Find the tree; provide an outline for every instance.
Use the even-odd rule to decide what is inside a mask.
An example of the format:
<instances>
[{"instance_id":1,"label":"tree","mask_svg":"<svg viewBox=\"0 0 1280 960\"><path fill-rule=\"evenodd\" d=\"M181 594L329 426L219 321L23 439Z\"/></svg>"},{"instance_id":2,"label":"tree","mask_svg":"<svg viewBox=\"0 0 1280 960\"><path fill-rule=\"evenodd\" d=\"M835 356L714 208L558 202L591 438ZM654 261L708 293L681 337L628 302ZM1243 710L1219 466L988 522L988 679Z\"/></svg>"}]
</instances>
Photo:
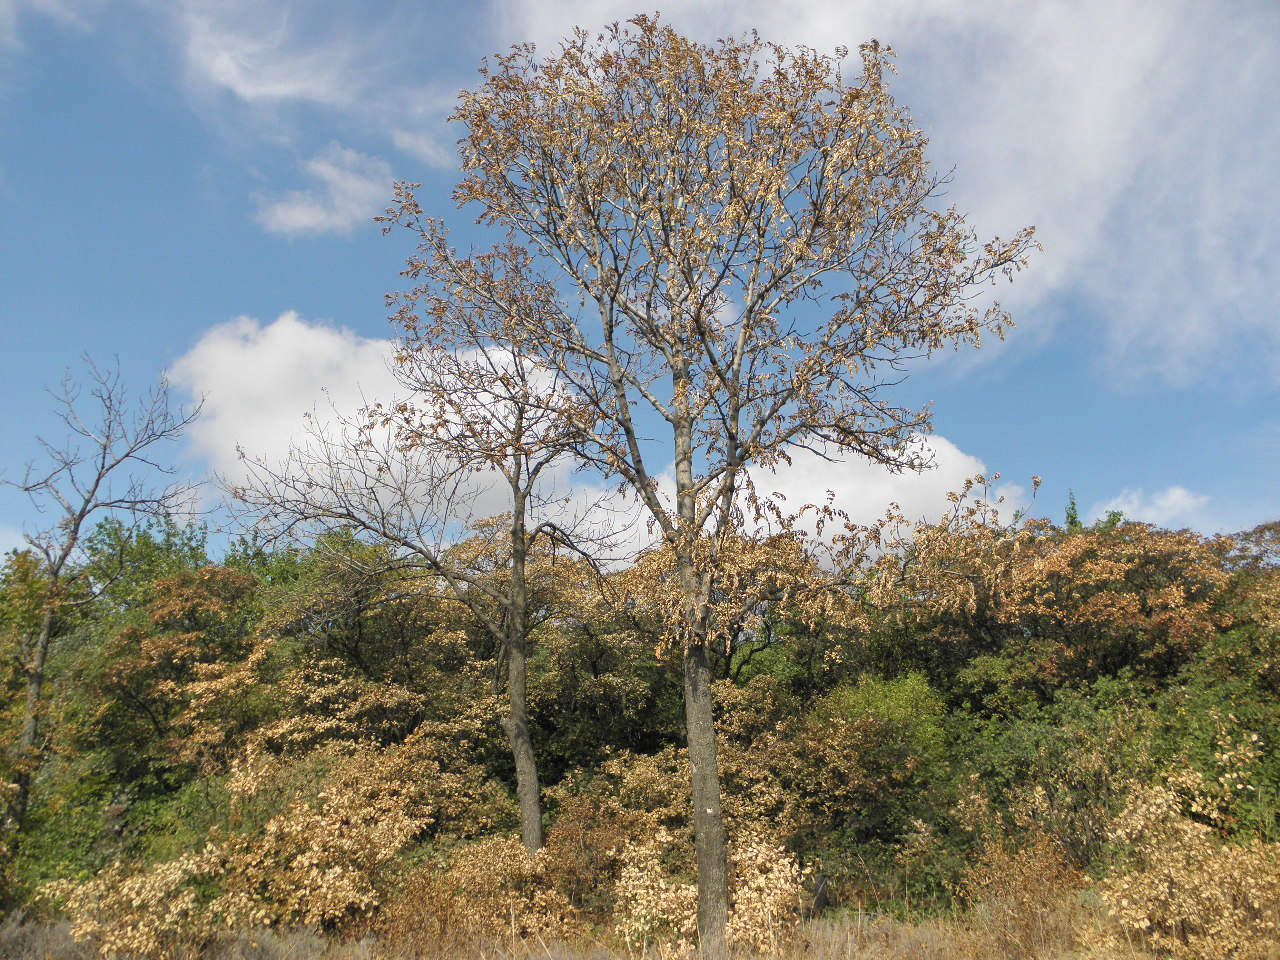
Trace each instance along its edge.
<instances>
[{"instance_id":1,"label":"tree","mask_svg":"<svg viewBox=\"0 0 1280 960\"><path fill-rule=\"evenodd\" d=\"M831 56L766 43L753 34L704 46L643 15L594 37L580 30L544 59L526 44L484 66L480 89L464 93L456 113L465 175L454 196L479 208L478 223L505 231L508 241L474 257L452 250L443 224L425 216L407 183L387 217L421 234L420 249L408 272L429 294L446 289L452 302L485 306L478 319L499 325L459 330L458 335L500 345L552 372L589 416L573 445L580 460L631 487L672 552L681 590L672 630L682 653L699 885L698 927L703 950L723 951L727 904L726 846L712 714L710 597L716 585L719 546L751 509L788 520L776 503L755 495L749 470L774 468L799 449L831 457L852 453L898 469L921 465L910 439L929 428L929 411L898 406L886 395L910 360L1005 329L1009 316L996 304L984 307L971 300L981 286L1020 267L1032 243L1030 230L981 245L958 212L936 207L942 184L924 159L925 138L884 87L891 53L874 42L862 46L860 69L845 77L846 51ZM670 461L675 491L664 497L657 479ZM668 443L647 439L661 426Z\"/></svg>"},{"instance_id":2,"label":"tree","mask_svg":"<svg viewBox=\"0 0 1280 960\"><path fill-rule=\"evenodd\" d=\"M503 720L514 760L524 845L533 853L544 843L537 767L529 731L526 652L532 624L529 565L536 544L543 539L569 543L565 528L552 517L534 517L544 505L544 474L564 455L564 442L578 409L559 401L554 379L500 348L457 351L443 338L414 338L421 324L472 323L475 312L440 302L407 323L409 335L397 355L396 373L412 400L370 407L366 423L340 418L333 429L313 419L306 438L281 465L249 460L250 481L233 492L281 535L303 526L344 524L389 543L401 552L396 561L421 566L432 572L497 642L507 666L507 714ZM487 498L490 482L505 489L506 514L490 520L475 505Z\"/></svg>"},{"instance_id":3,"label":"tree","mask_svg":"<svg viewBox=\"0 0 1280 960\"><path fill-rule=\"evenodd\" d=\"M39 736L43 690L50 646L68 609L92 601L117 574L98 562L91 567L76 564L92 522L109 516L128 523L168 515L186 499L191 487L181 482L157 483L157 477L171 476L174 470L154 459L159 444L175 440L198 415L199 407L188 412L171 404L167 382L163 380L132 404L117 367L103 370L86 358L87 391L67 374L57 391L50 391L68 435L59 443L37 437L45 455L28 466L22 481L0 480L27 493L38 512L50 516L53 522L40 531L25 533L26 542L40 569L40 611L22 628L19 655L26 686L25 706L16 748L18 761L7 818L10 827L20 827L26 813Z\"/></svg>"}]
</instances>

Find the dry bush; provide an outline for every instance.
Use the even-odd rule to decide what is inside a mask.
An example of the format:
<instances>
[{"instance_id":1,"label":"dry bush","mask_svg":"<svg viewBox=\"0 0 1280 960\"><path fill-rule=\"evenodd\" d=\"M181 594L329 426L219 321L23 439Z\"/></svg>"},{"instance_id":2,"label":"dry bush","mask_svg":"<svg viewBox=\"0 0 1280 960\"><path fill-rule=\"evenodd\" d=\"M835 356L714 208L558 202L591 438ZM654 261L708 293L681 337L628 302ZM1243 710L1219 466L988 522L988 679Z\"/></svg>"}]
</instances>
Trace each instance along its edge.
<instances>
[{"instance_id":1,"label":"dry bush","mask_svg":"<svg viewBox=\"0 0 1280 960\"><path fill-rule=\"evenodd\" d=\"M661 827L645 839L626 842L621 853L622 867L616 890L615 930L630 949L654 946L667 953L690 950L696 935L697 889L692 876L675 874L670 864L684 859L680 840ZM729 943L744 953L774 952L795 933L805 898L806 873L791 854L757 835L731 845L730 864L730 905L728 931Z\"/></svg>"},{"instance_id":2,"label":"dry bush","mask_svg":"<svg viewBox=\"0 0 1280 960\"><path fill-rule=\"evenodd\" d=\"M665 828L659 828L649 838L625 843L621 852L622 868L615 890L616 903L615 930L630 949L643 949L650 945L662 945L686 950L693 942L696 934L697 888L693 880L673 877L666 861L677 842Z\"/></svg>"},{"instance_id":3,"label":"dry bush","mask_svg":"<svg viewBox=\"0 0 1280 960\"><path fill-rule=\"evenodd\" d=\"M61 901L72 922L70 927L75 941L93 943L102 955L136 957L145 960L170 960L188 948L206 941L214 932L203 913L195 882L209 874L209 858L201 854L181 857L132 874L116 862L87 882L57 881L41 889L48 898Z\"/></svg>"},{"instance_id":4,"label":"dry bush","mask_svg":"<svg viewBox=\"0 0 1280 960\"><path fill-rule=\"evenodd\" d=\"M573 796L563 798L554 826L550 831L543 851L548 869L558 888L579 911L602 920L607 919L614 907L613 893L622 869L622 852L627 841L653 830L649 816L626 810L613 798Z\"/></svg>"},{"instance_id":5,"label":"dry bush","mask_svg":"<svg viewBox=\"0 0 1280 960\"><path fill-rule=\"evenodd\" d=\"M459 850L446 870L432 863L407 874L395 895L382 910L377 926L381 939L396 950L416 956L453 956L466 951L467 946L487 942L514 944L524 941L544 942L584 937L587 929L566 897L557 890L543 851L531 856L516 837L499 837L480 841Z\"/></svg>"},{"instance_id":6,"label":"dry bush","mask_svg":"<svg viewBox=\"0 0 1280 960\"><path fill-rule=\"evenodd\" d=\"M91 945L76 942L72 934L70 924L63 922L54 924L24 922L22 915L12 915L0 923L0 955L7 960L96 960L98 953Z\"/></svg>"},{"instance_id":7,"label":"dry bush","mask_svg":"<svg viewBox=\"0 0 1280 960\"><path fill-rule=\"evenodd\" d=\"M1038 784L1015 798L1009 807L1010 825L985 794L976 789L961 799L956 810L957 820L978 837L976 856L964 869L958 892L968 908L967 924L974 948L991 957L1037 958L1073 948L1083 913L1079 899L1087 882L1061 839L1051 831L1056 824L1054 799Z\"/></svg>"},{"instance_id":8,"label":"dry bush","mask_svg":"<svg viewBox=\"0 0 1280 960\"><path fill-rule=\"evenodd\" d=\"M731 897L728 937L730 944L755 952L768 951L776 952L780 944L793 938L806 897L805 884L807 873L799 864L796 858L777 846L758 837L752 837L731 846Z\"/></svg>"},{"instance_id":9,"label":"dry bush","mask_svg":"<svg viewBox=\"0 0 1280 960\"><path fill-rule=\"evenodd\" d=\"M1098 891L1114 922L1098 935L1098 947L1107 948L1132 940L1179 960L1249 960L1275 957L1280 950L1280 844L1252 840L1247 843L1226 842L1222 828L1228 812L1228 795L1237 781L1227 775L1215 788L1191 770L1170 775L1163 784L1137 789L1113 826L1111 838L1118 847L1116 871L1098 884Z\"/></svg>"},{"instance_id":10,"label":"dry bush","mask_svg":"<svg viewBox=\"0 0 1280 960\"><path fill-rule=\"evenodd\" d=\"M116 862L86 883L62 881L44 887L44 896L63 903L77 939L95 942L104 953L165 959L234 930L302 925L333 930L370 915L379 906L389 864L431 823L420 814L424 807L417 781L379 750L329 757L330 768L315 796L295 795L281 803L277 788L282 781L292 785L293 771L252 757L235 766L227 785L231 795L231 830L214 830L199 851L139 868ZM260 808L263 795L270 796L276 812L265 814Z\"/></svg>"},{"instance_id":11,"label":"dry bush","mask_svg":"<svg viewBox=\"0 0 1280 960\"><path fill-rule=\"evenodd\" d=\"M1081 874L1068 863L1068 857L1057 841L1042 832L1034 832L1021 844L1013 844L1000 838L987 838L980 847L976 860L967 867L962 884L963 897L970 907L969 928L976 945L980 945L985 956L1020 960L1047 956L1075 944L1075 931L1080 921L1079 894L1085 882Z\"/></svg>"}]
</instances>

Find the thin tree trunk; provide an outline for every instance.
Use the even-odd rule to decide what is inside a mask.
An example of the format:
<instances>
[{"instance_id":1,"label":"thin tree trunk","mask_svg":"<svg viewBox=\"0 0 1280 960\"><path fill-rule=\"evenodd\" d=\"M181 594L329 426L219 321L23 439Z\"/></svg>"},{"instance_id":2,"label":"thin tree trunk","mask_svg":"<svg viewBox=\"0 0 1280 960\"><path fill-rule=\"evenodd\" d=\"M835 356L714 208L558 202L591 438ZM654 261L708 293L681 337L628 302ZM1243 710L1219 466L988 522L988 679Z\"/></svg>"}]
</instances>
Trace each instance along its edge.
<instances>
[{"instance_id":1,"label":"thin tree trunk","mask_svg":"<svg viewBox=\"0 0 1280 960\"><path fill-rule=\"evenodd\" d=\"M509 710L504 722L516 769L517 795L520 807L523 844L532 855L543 846L542 816L537 768L528 727L526 642L527 602L527 585L526 570L528 547L526 532L524 491L516 487L514 492L511 531L512 563L505 643L508 666L508 688Z\"/></svg>"},{"instance_id":2,"label":"thin tree trunk","mask_svg":"<svg viewBox=\"0 0 1280 960\"><path fill-rule=\"evenodd\" d=\"M530 853L536 853L543 845L543 834L538 775L528 724L526 684L526 660L523 639L515 639L507 644L509 712L503 724L508 736L516 768L517 795L520 808L523 844Z\"/></svg>"},{"instance_id":3,"label":"thin tree trunk","mask_svg":"<svg viewBox=\"0 0 1280 960\"><path fill-rule=\"evenodd\" d=\"M29 804L32 767L35 761L35 749L39 732L39 721L46 661L54 624L54 612L51 604L43 614L39 631L24 658L23 669L26 676L27 686L23 717L16 753L17 771L11 784L13 800L10 805L8 819L10 828L20 828L25 818Z\"/></svg>"},{"instance_id":4,"label":"thin tree trunk","mask_svg":"<svg viewBox=\"0 0 1280 960\"><path fill-rule=\"evenodd\" d=\"M691 789L694 812L695 846L698 876L698 932L700 953L707 958L720 958L726 955L726 930L728 915L728 850L722 810L713 696L711 685L712 675L708 648L705 642L689 644L684 661L684 686Z\"/></svg>"},{"instance_id":5,"label":"thin tree trunk","mask_svg":"<svg viewBox=\"0 0 1280 960\"><path fill-rule=\"evenodd\" d=\"M694 820L698 899L698 946L702 957L719 960L727 955L726 932L728 916L728 850L722 810L712 687L713 676L708 645L708 615L705 592L706 582L698 575L694 545L698 533L696 519L697 500L694 491L692 422L688 412L689 379L687 366L680 362L673 371L675 405L680 412L673 431L677 510L679 527L674 553L684 600L684 685L687 741Z\"/></svg>"}]
</instances>

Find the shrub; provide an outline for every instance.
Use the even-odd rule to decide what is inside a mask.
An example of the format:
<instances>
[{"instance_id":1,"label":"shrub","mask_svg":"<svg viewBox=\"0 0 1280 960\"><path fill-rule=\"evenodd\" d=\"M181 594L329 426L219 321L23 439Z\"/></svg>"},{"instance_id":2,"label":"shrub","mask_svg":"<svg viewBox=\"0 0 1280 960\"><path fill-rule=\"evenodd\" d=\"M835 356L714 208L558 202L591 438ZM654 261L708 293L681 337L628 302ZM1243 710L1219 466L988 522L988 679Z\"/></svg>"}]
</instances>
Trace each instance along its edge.
<instances>
[{"instance_id":1,"label":"shrub","mask_svg":"<svg viewBox=\"0 0 1280 960\"><path fill-rule=\"evenodd\" d=\"M667 950L689 950L696 936L697 890L694 880L673 873L670 866L678 840L661 827L649 837L627 843L621 852L622 866L615 892L617 903L615 929L630 949L654 946ZM792 855L756 835L731 845L730 864L730 905L727 935L730 944L751 953L774 949L794 930L800 918L806 874Z\"/></svg>"},{"instance_id":2,"label":"shrub","mask_svg":"<svg viewBox=\"0 0 1280 960\"><path fill-rule=\"evenodd\" d=\"M1273 956L1280 945L1280 844L1252 840L1246 843L1227 842L1221 832L1224 808L1221 797L1194 771L1182 771L1168 777L1164 783L1137 789L1114 824L1111 836L1117 846L1115 871L1098 884L1098 891L1115 924L1099 936L1104 946L1135 939L1154 950L1180 960L1243 960Z\"/></svg>"},{"instance_id":3,"label":"shrub","mask_svg":"<svg viewBox=\"0 0 1280 960\"><path fill-rule=\"evenodd\" d=\"M452 956L478 941L514 942L528 940L558 940L584 935L587 930L570 903L556 888L543 851L531 856L515 837L488 838L460 849L446 869L437 864L427 864L409 873L383 911L377 924L381 937L392 947L421 954Z\"/></svg>"},{"instance_id":4,"label":"shrub","mask_svg":"<svg viewBox=\"0 0 1280 960\"><path fill-rule=\"evenodd\" d=\"M621 851L622 867L615 891L616 904L615 929L629 947L642 949L652 944L666 945L684 949L691 945L696 935L697 890L694 882L672 876L664 862L676 840L665 828L660 828L649 837L627 842Z\"/></svg>"}]
</instances>

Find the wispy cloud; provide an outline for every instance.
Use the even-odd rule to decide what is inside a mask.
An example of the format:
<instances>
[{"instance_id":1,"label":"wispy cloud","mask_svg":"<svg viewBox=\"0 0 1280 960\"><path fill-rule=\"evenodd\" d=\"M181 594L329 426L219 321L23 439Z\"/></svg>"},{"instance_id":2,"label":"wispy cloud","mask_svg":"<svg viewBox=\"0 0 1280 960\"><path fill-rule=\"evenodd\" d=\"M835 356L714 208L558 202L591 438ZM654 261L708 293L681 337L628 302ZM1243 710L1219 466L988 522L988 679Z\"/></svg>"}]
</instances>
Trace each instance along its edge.
<instances>
[{"instance_id":1,"label":"wispy cloud","mask_svg":"<svg viewBox=\"0 0 1280 960\"><path fill-rule=\"evenodd\" d=\"M1085 315L1070 335L1094 343L1096 356L1114 383L1187 383L1232 371L1280 384L1280 290L1270 278L1280 254L1280 181L1272 171L1280 136L1272 114L1280 77L1280 6L1270 0L1204 3L1187 0L1083 0L1070 4L1037 0L960 4L947 0L782 0L772 3L687 0L667 11L670 23L705 40L757 27L766 38L828 50L876 36L899 50L901 71L895 87L929 133L940 169L957 169L949 195L984 235L1036 224L1047 251L1003 296L1016 311L1022 345L1050 336L1054 316ZM232 104L249 114L227 127L257 129L263 141L297 148L298 134L317 114L368 153L399 152L415 162L448 169L455 162L442 124L457 88L476 83L474 48L497 50L528 39L549 50L577 24L592 29L635 12L630 0L493 0L454 14L425 13L409 0L372 9L332 0L132 0L163 23L182 57L193 100L216 117ZM89 22L106 0L0 0L0 37L14 38L23 15L36 13L72 22ZM335 228L337 207L299 197L280 208L282 233Z\"/></svg>"},{"instance_id":2,"label":"wispy cloud","mask_svg":"<svg viewBox=\"0 0 1280 960\"><path fill-rule=\"evenodd\" d=\"M315 188L290 191L278 197L262 200L257 219L267 231L288 236L316 235L332 233L350 233L357 225L369 222L384 206L392 192L392 175L389 165L383 160L332 143L305 164L304 172L319 184Z\"/></svg>"},{"instance_id":3,"label":"wispy cloud","mask_svg":"<svg viewBox=\"0 0 1280 960\"><path fill-rule=\"evenodd\" d=\"M175 19L183 39L189 80L221 89L246 102L271 104L287 101L305 102L346 109L360 98L364 84L358 81L365 45L352 37L314 37L303 43L298 36L298 12L286 5L249 4L228 0L211 3L200 0L185 0L174 5Z\"/></svg>"},{"instance_id":4,"label":"wispy cloud","mask_svg":"<svg viewBox=\"0 0 1280 960\"><path fill-rule=\"evenodd\" d=\"M0 0L0 48L21 49L20 22L24 14L37 14L51 18L63 24L80 29L87 29L96 10L102 6L105 0Z\"/></svg>"},{"instance_id":5,"label":"wispy cloud","mask_svg":"<svg viewBox=\"0 0 1280 960\"><path fill-rule=\"evenodd\" d=\"M334 0L289 0L268 4L246 0L175 0L168 10L172 34L183 50L188 83L196 94L219 93L257 110L272 122L284 111L304 106L330 111L330 117L379 138L402 139L406 130L424 129L405 143L407 152L415 154L430 135L424 128L440 126L452 103L455 89L423 70L421 64L448 49L413 4L391 3L373 10ZM265 126L273 134L278 132L273 122Z\"/></svg>"},{"instance_id":6,"label":"wispy cloud","mask_svg":"<svg viewBox=\"0 0 1280 960\"><path fill-rule=\"evenodd\" d=\"M417 159L431 167L446 169L455 169L458 162L456 152L450 147L446 147L434 133L426 130L409 130L397 128L390 131L393 145L402 152Z\"/></svg>"},{"instance_id":7,"label":"wispy cloud","mask_svg":"<svg viewBox=\"0 0 1280 960\"><path fill-rule=\"evenodd\" d=\"M894 88L930 134L935 162L956 172L949 196L984 235L1034 224L1047 251L1014 286L998 292L1016 313L1023 345L1048 337L1068 298L1073 311L1093 316L1070 333L1098 344L1097 359L1115 383L1189 382L1233 368L1280 383L1280 291L1269 276L1280 257L1280 188L1272 159L1280 153L1280 128L1274 122L1275 90L1280 89L1280 6L1266 0L1246 0L1228 5L1180 0L1083 0L1070 4L1006 0L970 5L941 0L789 0L768 4L689 0L668 10L667 21L705 40L756 27L768 38L828 50L876 37L899 50L901 71ZM590 28L632 15L633 5L619 0L494 1L503 43L533 38L545 50L578 23Z\"/></svg>"}]
</instances>

